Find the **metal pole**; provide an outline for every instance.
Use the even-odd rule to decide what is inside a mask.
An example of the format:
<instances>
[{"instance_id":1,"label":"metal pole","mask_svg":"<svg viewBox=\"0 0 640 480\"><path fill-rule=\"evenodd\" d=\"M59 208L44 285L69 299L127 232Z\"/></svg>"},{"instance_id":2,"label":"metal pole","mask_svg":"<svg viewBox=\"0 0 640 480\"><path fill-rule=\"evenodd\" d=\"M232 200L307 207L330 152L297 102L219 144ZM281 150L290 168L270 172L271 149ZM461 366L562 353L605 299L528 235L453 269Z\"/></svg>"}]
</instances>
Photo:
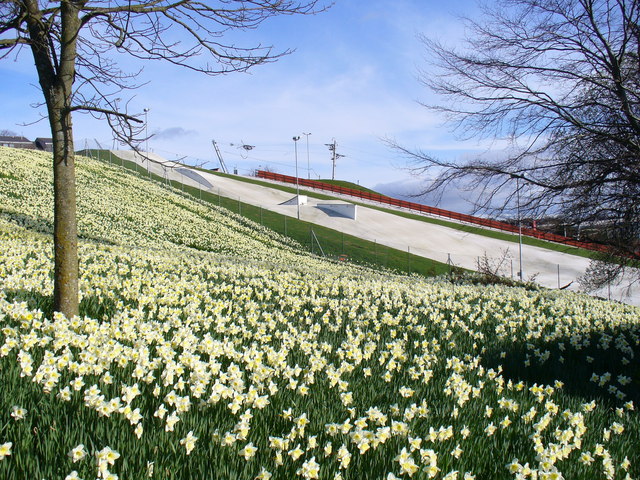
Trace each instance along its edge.
<instances>
[{"instance_id":1,"label":"metal pole","mask_svg":"<svg viewBox=\"0 0 640 480\"><path fill-rule=\"evenodd\" d=\"M520 179L516 178L517 190L517 216L519 232L519 273L520 281L523 282L523 269L522 248L522 227L520 213L520 201L519 184L519 180Z\"/></svg>"},{"instance_id":2,"label":"metal pole","mask_svg":"<svg viewBox=\"0 0 640 480\"><path fill-rule=\"evenodd\" d=\"M296 190L297 218L299 221L300 217L300 199L299 190L298 167L297 146L297 142L300 138L300 136L294 136L293 139L294 143L295 159L295 166L296 186Z\"/></svg>"},{"instance_id":3,"label":"metal pole","mask_svg":"<svg viewBox=\"0 0 640 480\"><path fill-rule=\"evenodd\" d=\"M147 163L147 170L150 177L149 157L148 138L148 116L149 108L144 108L145 120L145 134L146 140L145 138L146 143Z\"/></svg>"},{"instance_id":4,"label":"metal pole","mask_svg":"<svg viewBox=\"0 0 640 480\"><path fill-rule=\"evenodd\" d=\"M337 148L335 139L334 138L333 146L333 150L332 169L332 180L335 180L335 176L336 156L336 150Z\"/></svg>"},{"instance_id":5,"label":"metal pole","mask_svg":"<svg viewBox=\"0 0 640 480\"><path fill-rule=\"evenodd\" d=\"M302 134L306 136L307 157L307 164L308 178L310 181L310 165L309 146L309 135L311 135L311 133L304 133Z\"/></svg>"}]
</instances>

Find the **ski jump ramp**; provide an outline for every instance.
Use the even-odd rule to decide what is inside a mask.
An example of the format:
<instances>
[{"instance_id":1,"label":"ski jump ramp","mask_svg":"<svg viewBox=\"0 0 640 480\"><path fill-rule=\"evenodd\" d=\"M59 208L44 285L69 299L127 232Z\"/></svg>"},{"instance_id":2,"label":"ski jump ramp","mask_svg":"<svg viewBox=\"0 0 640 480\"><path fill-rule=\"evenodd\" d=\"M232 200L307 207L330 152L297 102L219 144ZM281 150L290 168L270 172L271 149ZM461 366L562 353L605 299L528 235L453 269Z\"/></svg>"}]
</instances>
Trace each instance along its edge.
<instances>
[{"instance_id":1,"label":"ski jump ramp","mask_svg":"<svg viewBox=\"0 0 640 480\"><path fill-rule=\"evenodd\" d=\"M325 201L317 204L317 208L324 211L331 216L338 216L348 218L355 220L357 219L357 206L355 204L337 200L338 201Z\"/></svg>"},{"instance_id":2,"label":"ski jump ramp","mask_svg":"<svg viewBox=\"0 0 640 480\"><path fill-rule=\"evenodd\" d=\"M297 195L292 198L284 202L280 203L280 205L306 205L308 202L308 197L305 195L301 195L299 196Z\"/></svg>"}]
</instances>

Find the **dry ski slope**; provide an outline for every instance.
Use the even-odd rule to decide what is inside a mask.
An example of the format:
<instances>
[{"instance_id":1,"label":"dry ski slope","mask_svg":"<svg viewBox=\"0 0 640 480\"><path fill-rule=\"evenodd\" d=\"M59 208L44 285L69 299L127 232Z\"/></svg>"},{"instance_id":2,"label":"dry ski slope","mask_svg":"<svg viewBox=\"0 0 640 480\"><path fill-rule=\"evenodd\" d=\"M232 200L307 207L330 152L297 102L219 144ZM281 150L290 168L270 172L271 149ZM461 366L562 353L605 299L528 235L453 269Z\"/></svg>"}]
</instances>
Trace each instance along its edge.
<instances>
[{"instance_id":1,"label":"dry ski slope","mask_svg":"<svg viewBox=\"0 0 640 480\"><path fill-rule=\"evenodd\" d=\"M327 203L310 197L308 203L300 205L300 219L397 249L443 262L452 261L455 265L472 270L476 268L478 258L486 255L491 259L498 259L506 253L512 258L513 271L517 272L519 265L518 244L469 233L459 230L410 219L358 205L356 220L332 214L318 207L318 203ZM150 162L132 151L113 151L114 155L136 162L157 175L244 202L293 217L297 216L297 206L290 193L195 170L167 160L153 153L149 154ZM552 288L569 284L569 289L579 290L578 278L587 270L589 259L523 244L523 270L525 279L534 276L537 283ZM618 285L613 285L593 294L640 306L640 288L637 284L628 289L624 280ZM510 275L511 265L507 261L505 273Z\"/></svg>"}]
</instances>

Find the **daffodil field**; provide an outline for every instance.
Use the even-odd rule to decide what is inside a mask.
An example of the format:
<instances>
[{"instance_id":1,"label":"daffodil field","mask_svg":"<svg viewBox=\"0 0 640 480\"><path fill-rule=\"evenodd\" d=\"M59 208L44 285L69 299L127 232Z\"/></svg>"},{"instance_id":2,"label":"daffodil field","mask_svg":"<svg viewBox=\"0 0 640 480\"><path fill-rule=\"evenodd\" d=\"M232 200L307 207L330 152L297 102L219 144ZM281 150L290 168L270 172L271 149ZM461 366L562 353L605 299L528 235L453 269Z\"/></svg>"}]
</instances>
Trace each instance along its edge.
<instances>
[{"instance_id":1,"label":"daffodil field","mask_svg":"<svg viewBox=\"0 0 640 480\"><path fill-rule=\"evenodd\" d=\"M567 292L453 284L446 280L407 276L325 261L303 252L294 242L215 206L202 204L115 166L85 158L78 159L78 210L80 239L81 317L68 319L52 311L52 192L49 154L0 148L0 478L5 479L400 479L640 479L640 309Z\"/></svg>"}]
</instances>

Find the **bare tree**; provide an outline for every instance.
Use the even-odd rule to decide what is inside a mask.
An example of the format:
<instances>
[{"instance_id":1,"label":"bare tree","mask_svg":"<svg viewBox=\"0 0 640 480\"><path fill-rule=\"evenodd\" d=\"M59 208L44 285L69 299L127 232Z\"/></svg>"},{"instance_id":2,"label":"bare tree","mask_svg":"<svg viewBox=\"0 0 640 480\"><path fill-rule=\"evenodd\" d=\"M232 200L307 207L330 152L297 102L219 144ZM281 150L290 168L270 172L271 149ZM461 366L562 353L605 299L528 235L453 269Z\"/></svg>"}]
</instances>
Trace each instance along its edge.
<instances>
[{"instance_id":1,"label":"bare tree","mask_svg":"<svg viewBox=\"0 0 640 480\"><path fill-rule=\"evenodd\" d=\"M470 159L447 160L391 142L392 146L408 156L415 171L432 179L426 192L440 192L452 185L463 185L477 193L477 208L499 213L513 205L518 192L521 196L521 213L534 218L546 214L561 215L567 223L597 226L590 231L601 233L595 240L610 245L614 254L640 259L640 2L633 0L498 0L482 7L482 16L479 20L464 19L467 35L461 47L452 48L435 39L422 37L433 65L421 75L422 82L440 96L441 103L426 107L442 114L461 138L478 138L508 141L508 147L492 158L486 154Z\"/></svg>"},{"instance_id":2,"label":"bare tree","mask_svg":"<svg viewBox=\"0 0 640 480\"><path fill-rule=\"evenodd\" d=\"M21 53L23 47L31 51L46 106L53 141L55 270L54 275L54 309L70 316L78 314L78 273L75 166L72 119L73 112L87 112L108 122L120 140L129 144L142 133L140 114L130 114L121 99L122 91L136 87L137 72L126 73L118 67L117 60L120 55L128 55L141 60L161 60L210 75L244 71L254 66L276 60L290 51L274 52L271 47L256 46L239 47L234 32L257 28L266 19L281 15L317 13L319 0L219 0L207 2L184 0L69 0L55 1L21 0L3 0L0 4L0 59Z\"/></svg>"},{"instance_id":3,"label":"bare tree","mask_svg":"<svg viewBox=\"0 0 640 480\"><path fill-rule=\"evenodd\" d=\"M17 136L19 135L15 132L11 130L6 129L2 129L1 131L0 129L0 136Z\"/></svg>"}]
</instances>

